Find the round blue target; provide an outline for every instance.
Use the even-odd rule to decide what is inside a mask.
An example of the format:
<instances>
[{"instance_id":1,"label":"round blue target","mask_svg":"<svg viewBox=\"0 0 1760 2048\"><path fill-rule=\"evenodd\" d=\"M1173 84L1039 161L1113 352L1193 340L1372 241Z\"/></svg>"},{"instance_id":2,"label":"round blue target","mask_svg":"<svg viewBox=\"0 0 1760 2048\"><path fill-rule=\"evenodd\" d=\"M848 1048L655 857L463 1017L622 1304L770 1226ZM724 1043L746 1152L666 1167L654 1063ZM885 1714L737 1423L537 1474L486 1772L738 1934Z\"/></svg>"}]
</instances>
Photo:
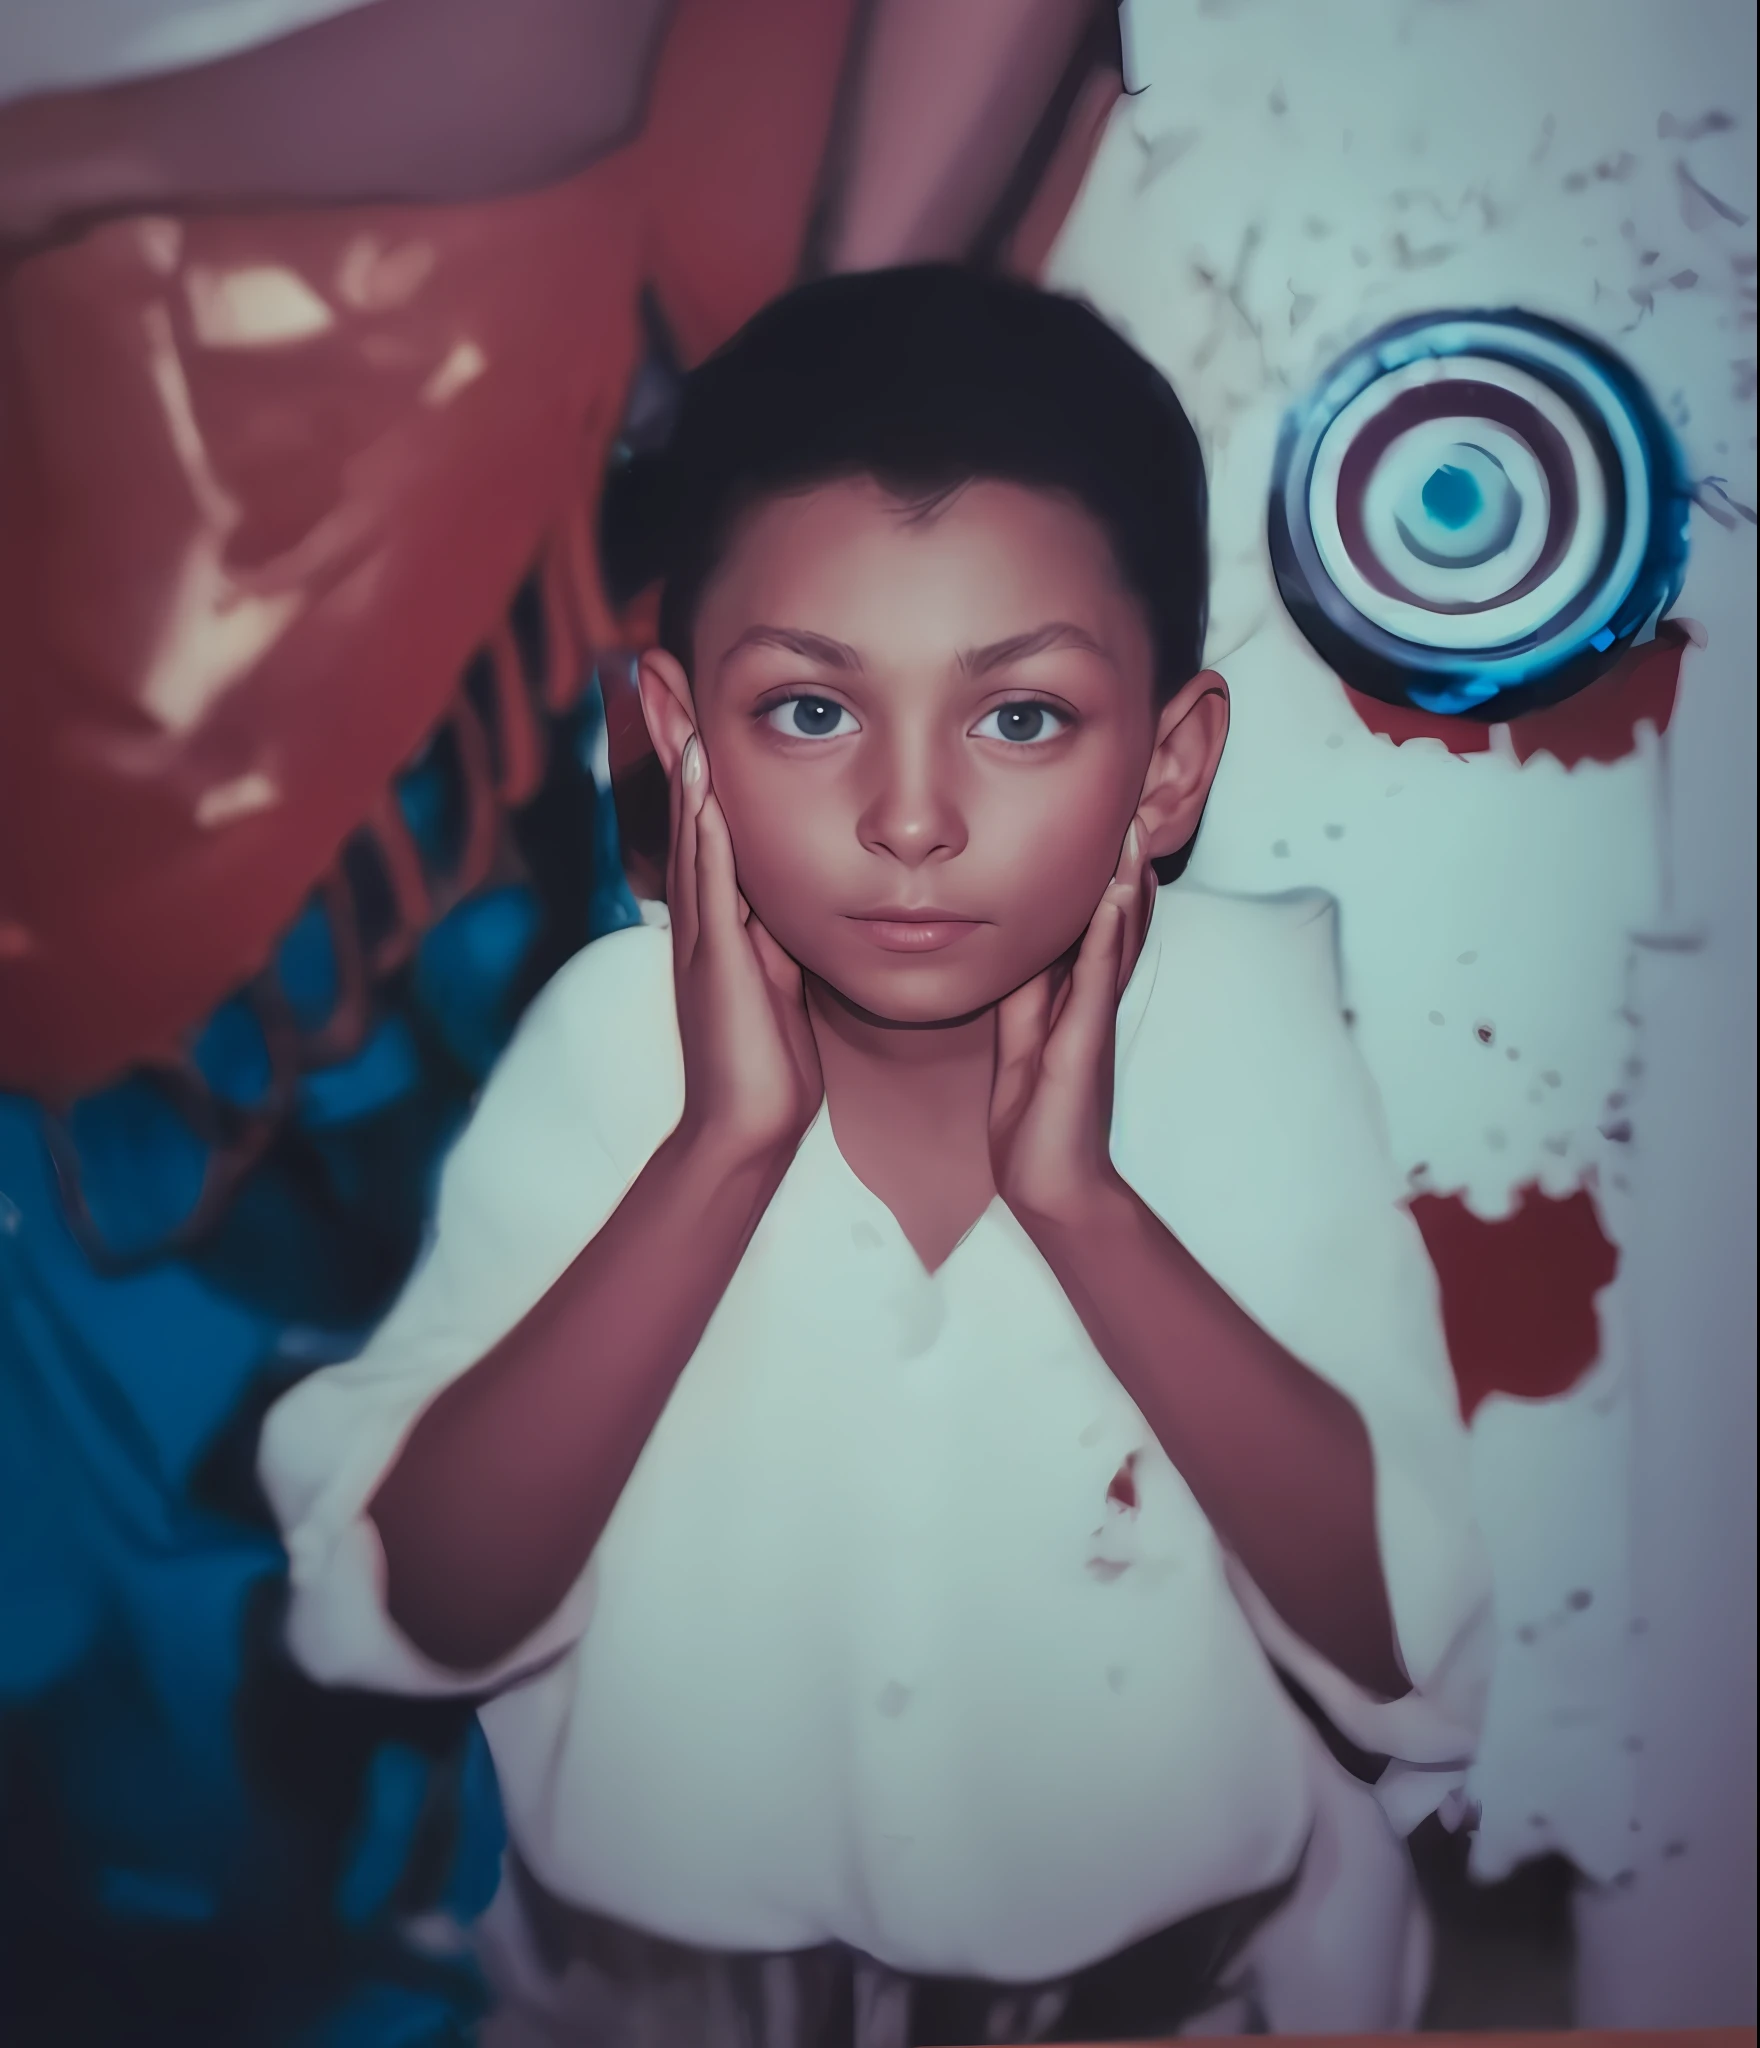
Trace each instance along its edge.
<instances>
[{"instance_id":1,"label":"round blue target","mask_svg":"<svg viewBox=\"0 0 1760 2048\"><path fill-rule=\"evenodd\" d=\"M1304 635L1348 684L1383 701L1495 723L1561 700L1599 676L1678 596L1685 562L1689 491L1673 440L1639 378L1601 344L1546 319L1512 312L1428 314L1379 331L1334 365L1311 396L1284 420L1268 517L1271 561L1284 604Z\"/></svg>"}]
</instances>

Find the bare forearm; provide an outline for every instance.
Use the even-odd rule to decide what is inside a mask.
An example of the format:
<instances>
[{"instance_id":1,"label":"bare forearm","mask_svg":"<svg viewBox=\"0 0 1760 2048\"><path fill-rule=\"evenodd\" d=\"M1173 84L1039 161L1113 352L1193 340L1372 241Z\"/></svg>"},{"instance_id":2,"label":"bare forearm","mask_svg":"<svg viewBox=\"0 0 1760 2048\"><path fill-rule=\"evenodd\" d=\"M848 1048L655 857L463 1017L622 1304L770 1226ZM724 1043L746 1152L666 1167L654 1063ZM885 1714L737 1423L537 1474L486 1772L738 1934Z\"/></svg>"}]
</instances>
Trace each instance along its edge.
<instances>
[{"instance_id":1,"label":"bare forearm","mask_svg":"<svg viewBox=\"0 0 1760 2048\"><path fill-rule=\"evenodd\" d=\"M1115 1179L1060 1220L1023 1219L1107 1364L1138 1406L1216 1531L1291 1627L1356 1681L1385 1698L1410 1690L1399 1665L1376 1532L1373 1454L1362 1420L1349 1400L1283 1350L1206 1273L1127 1185Z\"/></svg>"},{"instance_id":2,"label":"bare forearm","mask_svg":"<svg viewBox=\"0 0 1760 2048\"><path fill-rule=\"evenodd\" d=\"M786 1160L730 1160L722 1148L680 1130L662 1145L605 1226L519 1326L428 1408L370 1506L387 1558L389 1612L416 1647L450 1669L479 1670L494 1664L554 1612L576 1580L786 1168Z\"/></svg>"},{"instance_id":3,"label":"bare forearm","mask_svg":"<svg viewBox=\"0 0 1760 2048\"><path fill-rule=\"evenodd\" d=\"M0 236L27 239L110 212L156 208L464 199L520 189L566 174L623 139L638 119L666 7L661 0L435 0L375 0L365 6L228 58L115 86L28 100L0 110Z\"/></svg>"},{"instance_id":4,"label":"bare forearm","mask_svg":"<svg viewBox=\"0 0 1760 2048\"><path fill-rule=\"evenodd\" d=\"M946 0L876 0L862 46L850 131L817 264L832 273L963 257L1002 193L1097 9L1096 0L986 0L983 5L949 6Z\"/></svg>"}]
</instances>

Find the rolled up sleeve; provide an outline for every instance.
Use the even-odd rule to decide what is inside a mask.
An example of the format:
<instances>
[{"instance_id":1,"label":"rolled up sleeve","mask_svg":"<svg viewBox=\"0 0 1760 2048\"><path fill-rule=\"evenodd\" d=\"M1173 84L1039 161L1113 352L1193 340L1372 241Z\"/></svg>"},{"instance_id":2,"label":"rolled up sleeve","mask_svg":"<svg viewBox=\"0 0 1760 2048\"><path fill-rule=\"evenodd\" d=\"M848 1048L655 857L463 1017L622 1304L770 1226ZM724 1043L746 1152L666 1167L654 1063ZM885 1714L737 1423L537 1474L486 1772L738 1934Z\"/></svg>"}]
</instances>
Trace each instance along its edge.
<instances>
[{"instance_id":1,"label":"rolled up sleeve","mask_svg":"<svg viewBox=\"0 0 1760 2048\"><path fill-rule=\"evenodd\" d=\"M1483 1722L1493 1650L1489 1565L1472 1516L1467 1446L1441 1332L1435 1279L1418 1232L1405 1211L1390 1200L1379 1209L1335 1212L1325 1231L1349 1262L1330 1283L1337 1293L1359 1289L1358 1301L1335 1312L1334 1329L1280 1332L1287 1347L1352 1399L1373 1449L1377 1538L1397 1649L1412 1690L1386 1701L1358 1686L1288 1626L1236 1562L1230 1568L1237 1596L1271 1658L1305 1689L1338 1729L1360 1748L1390 1760L1374 1789L1392 1823L1407 1832L1432 1813L1458 1805Z\"/></svg>"},{"instance_id":2,"label":"rolled up sleeve","mask_svg":"<svg viewBox=\"0 0 1760 2048\"><path fill-rule=\"evenodd\" d=\"M1379 1098L1342 1011L1332 902L1319 894L1265 902L1221 898L1193 904L1170 932L1161 970L1186 990L1165 1033L1147 1032L1131 1055L1180 1078L1158 1091L1166 1106L1115 1140L1147 1180L1167 1186L1169 1228L1274 1338L1353 1402L1372 1445L1379 1548L1398 1652L1412 1690L1392 1702L1368 1694L1292 1630L1234 1559L1227 1567L1237 1598L1268 1653L1356 1746L1391 1760L1375 1789L1391 1820L1406 1831L1460 1793L1482 1726L1493 1649L1489 1566L1472 1511L1468 1446L1443 1332L1439 1288L1388 1145Z\"/></svg>"},{"instance_id":3,"label":"rolled up sleeve","mask_svg":"<svg viewBox=\"0 0 1760 2048\"><path fill-rule=\"evenodd\" d=\"M369 1505L425 1409L485 1354L541 1299L605 1222L675 1116L681 1093L671 1012L669 944L664 933L639 928L598 940L559 972L523 1021L445 1166L429 1246L397 1303L357 1358L313 1373L280 1400L265 1420L258 1473L282 1531L289 1559L288 1645L298 1664L323 1683L410 1694L487 1694L502 1689L567 1650L586 1626L594 1600L591 1561L554 1614L506 1657L479 1672L458 1672L434 1663L403 1635L386 1610L386 1561Z\"/></svg>"}]
</instances>

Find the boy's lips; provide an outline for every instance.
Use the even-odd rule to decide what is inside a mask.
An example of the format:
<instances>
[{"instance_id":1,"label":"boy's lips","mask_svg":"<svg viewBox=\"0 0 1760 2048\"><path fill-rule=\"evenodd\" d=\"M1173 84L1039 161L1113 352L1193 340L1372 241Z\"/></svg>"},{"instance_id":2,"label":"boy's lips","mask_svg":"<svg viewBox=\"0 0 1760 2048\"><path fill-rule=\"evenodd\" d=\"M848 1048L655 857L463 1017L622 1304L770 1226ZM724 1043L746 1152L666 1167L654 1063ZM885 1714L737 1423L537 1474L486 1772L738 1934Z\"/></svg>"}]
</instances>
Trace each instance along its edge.
<instances>
[{"instance_id":1,"label":"boy's lips","mask_svg":"<svg viewBox=\"0 0 1760 2048\"><path fill-rule=\"evenodd\" d=\"M886 951L917 953L941 950L974 933L986 920L966 917L935 907L888 906L874 912L855 914L851 919L872 942Z\"/></svg>"}]
</instances>

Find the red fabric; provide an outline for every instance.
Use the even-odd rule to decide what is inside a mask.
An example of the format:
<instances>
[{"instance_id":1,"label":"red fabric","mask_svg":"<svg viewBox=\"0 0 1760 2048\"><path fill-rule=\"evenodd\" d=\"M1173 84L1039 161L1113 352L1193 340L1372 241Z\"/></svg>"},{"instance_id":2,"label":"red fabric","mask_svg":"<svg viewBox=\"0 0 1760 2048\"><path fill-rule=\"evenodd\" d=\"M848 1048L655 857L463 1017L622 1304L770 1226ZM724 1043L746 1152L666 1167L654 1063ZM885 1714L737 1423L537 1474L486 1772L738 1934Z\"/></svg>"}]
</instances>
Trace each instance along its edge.
<instances>
[{"instance_id":1,"label":"red fabric","mask_svg":"<svg viewBox=\"0 0 1760 2048\"><path fill-rule=\"evenodd\" d=\"M551 628L590 648L618 633L597 582L592 541L598 485L641 347L640 293L650 283L689 360L718 344L794 275L832 119L852 0L682 0L660 66L646 129L633 145L548 191L482 204L116 222L22 264L0 282L0 1086L60 1100L172 1047L221 997L264 965L277 936L447 708L465 661L492 634L519 579L541 559ZM281 339L225 343L228 290L235 307L282 308Z\"/></svg>"}]
</instances>

